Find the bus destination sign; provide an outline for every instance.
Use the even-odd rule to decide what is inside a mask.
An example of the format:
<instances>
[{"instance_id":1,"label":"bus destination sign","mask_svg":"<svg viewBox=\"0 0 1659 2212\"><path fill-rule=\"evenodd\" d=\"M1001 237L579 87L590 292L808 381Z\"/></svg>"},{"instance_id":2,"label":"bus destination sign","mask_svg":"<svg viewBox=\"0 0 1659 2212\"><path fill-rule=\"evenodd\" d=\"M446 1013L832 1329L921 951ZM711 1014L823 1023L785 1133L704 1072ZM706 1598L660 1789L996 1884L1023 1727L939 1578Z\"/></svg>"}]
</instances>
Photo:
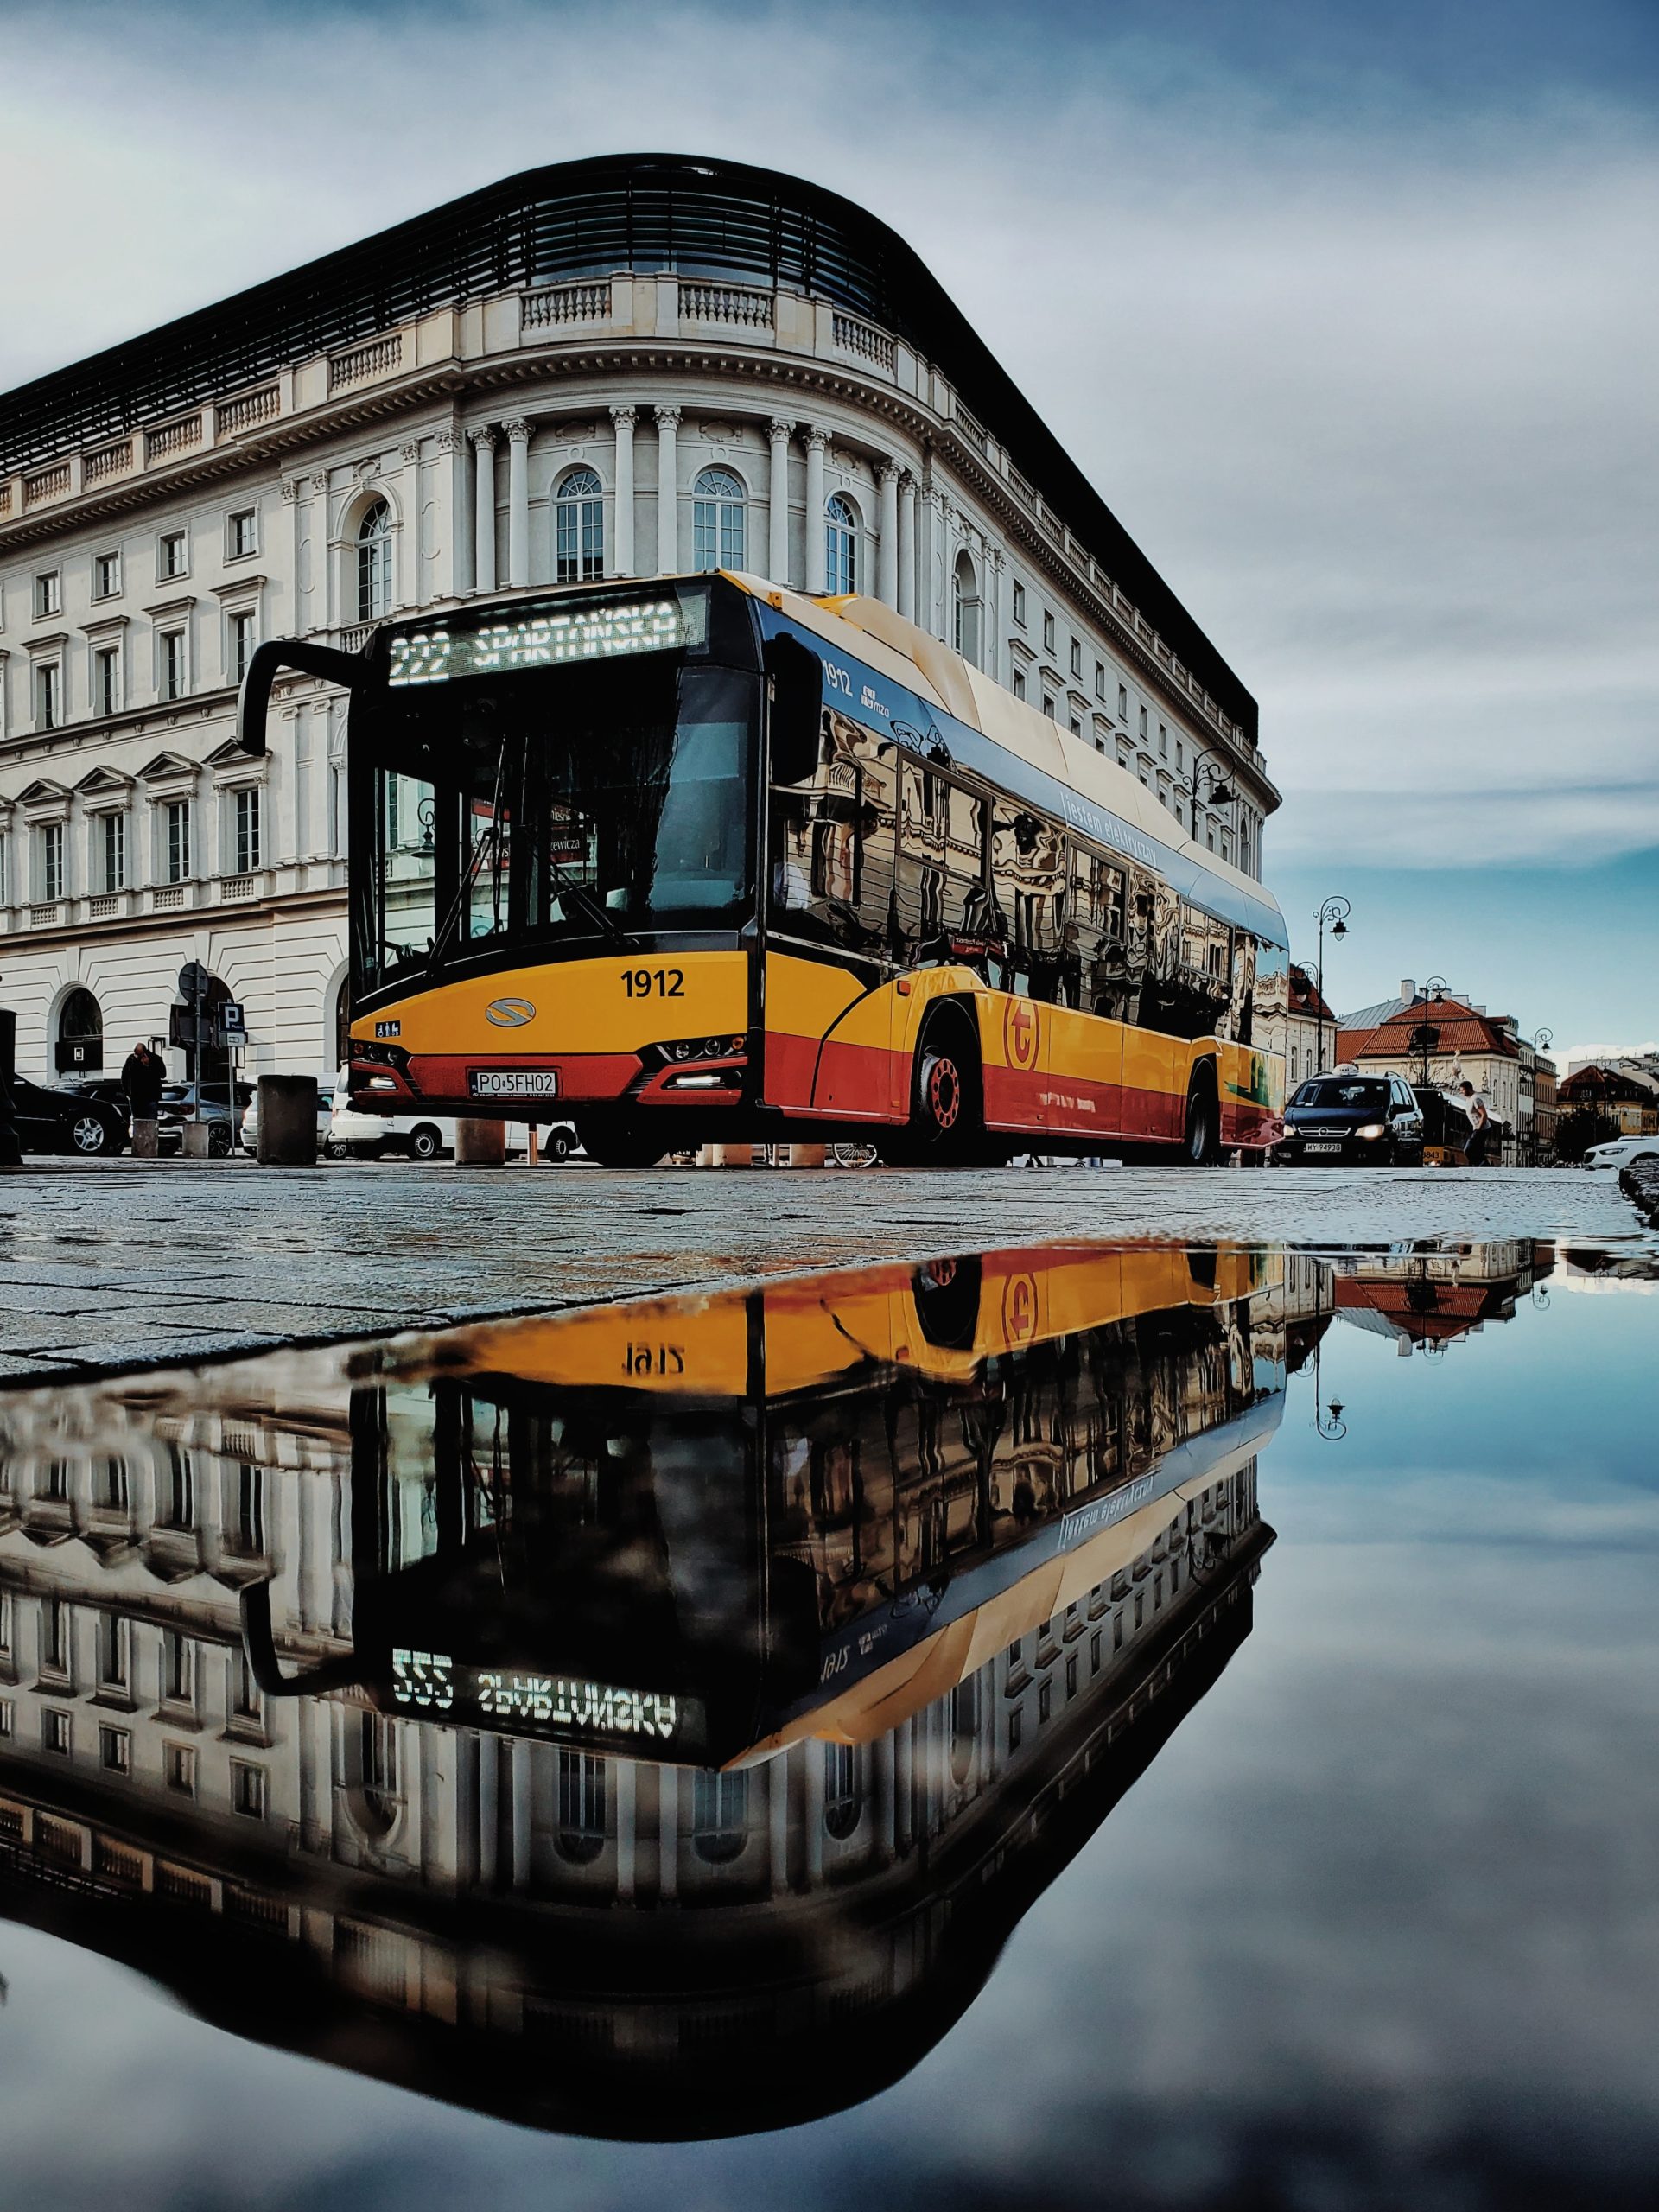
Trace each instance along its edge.
<instances>
[{"instance_id":1,"label":"bus destination sign","mask_svg":"<svg viewBox=\"0 0 1659 2212\"><path fill-rule=\"evenodd\" d=\"M679 1732L683 1717L680 1703L673 1695L524 1670L471 1668L444 1654L398 1647L392 1649L391 1701L407 1709L464 1721L473 1715L512 1723L519 1730L546 1729L579 1733L671 1740Z\"/></svg>"},{"instance_id":2,"label":"bus destination sign","mask_svg":"<svg viewBox=\"0 0 1659 2212\"><path fill-rule=\"evenodd\" d=\"M389 683L395 687L429 683L490 673L531 670L702 645L706 641L708 610L707 594L697 593L613 603L526 610L523 614L498 615L470 624L463 616L429 623L391 636Z\"/></svg>"}]
</instances>

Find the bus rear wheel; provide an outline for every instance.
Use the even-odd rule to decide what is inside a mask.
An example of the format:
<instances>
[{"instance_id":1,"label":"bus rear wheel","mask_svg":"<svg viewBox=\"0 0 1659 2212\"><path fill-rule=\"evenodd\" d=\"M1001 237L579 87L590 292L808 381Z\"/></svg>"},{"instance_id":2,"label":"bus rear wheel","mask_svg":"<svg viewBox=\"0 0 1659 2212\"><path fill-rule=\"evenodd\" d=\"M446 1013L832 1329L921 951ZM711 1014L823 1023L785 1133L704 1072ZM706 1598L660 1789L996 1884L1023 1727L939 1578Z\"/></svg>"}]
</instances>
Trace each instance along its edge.
<instances>
[{"instance_id":1,"label":"bus rear wheel","mask_svg":"<svg viewBox=\"0 0 1659 2212\"><path fill-rule=\"evenodd\" d=\"M1213 1071L1203 1067L1193 1077L1187 1097L1183 1153L1189 1165L1209 1166L1218 1160L1220 1149L1219 1103Z\"/></svg>"},{"instance_id":2,"label":"bus rear wheel","mask_svg":"<svg viewBox=\"0 0 1659 2212\"><path fill-rule=\"evenodd\" d=\"M629 1125L613 1125L602 1128L586 1128L579 1132L583 1149L598 1165L613 1168L639 1168L655 1166L663 1159L665 1148L661 1139Z\"/></svg>"}]
</instances>

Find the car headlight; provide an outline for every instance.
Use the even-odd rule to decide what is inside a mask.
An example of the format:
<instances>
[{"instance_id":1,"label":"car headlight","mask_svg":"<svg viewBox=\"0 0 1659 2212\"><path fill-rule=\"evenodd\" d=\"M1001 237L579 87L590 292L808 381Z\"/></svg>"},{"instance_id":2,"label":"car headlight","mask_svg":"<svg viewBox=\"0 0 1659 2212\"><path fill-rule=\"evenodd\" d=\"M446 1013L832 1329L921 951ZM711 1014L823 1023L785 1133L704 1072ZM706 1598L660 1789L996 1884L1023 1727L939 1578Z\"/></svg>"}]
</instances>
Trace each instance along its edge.
<instances>
[{"instance_id":1,"label":"car headlight","mask_svg":"<svg viewBox=\"0 0 1659 2212\"><path fill-rule=\"evenodd\" d=\"M1384 1124L1373 1122L1358 1128L1354 1134L1359 1141L1370 1141L1382 1139L1386 1133Z\"/></svg>"}]
</instances>

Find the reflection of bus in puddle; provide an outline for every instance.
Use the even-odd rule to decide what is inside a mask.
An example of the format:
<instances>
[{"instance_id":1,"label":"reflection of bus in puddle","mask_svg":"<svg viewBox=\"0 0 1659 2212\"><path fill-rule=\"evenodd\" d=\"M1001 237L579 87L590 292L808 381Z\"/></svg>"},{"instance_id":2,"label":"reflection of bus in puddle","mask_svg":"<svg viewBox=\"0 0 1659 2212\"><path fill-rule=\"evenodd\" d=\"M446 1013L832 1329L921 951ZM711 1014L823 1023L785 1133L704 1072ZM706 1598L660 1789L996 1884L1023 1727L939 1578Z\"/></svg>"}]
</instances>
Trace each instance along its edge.
<instances>
[{"instance_id":1,"label":"reflection of bus in puddle","mask_svg":"<svg viewBox=\"0 0 1659 2212\"><path fill-rule=\"evenodd\" d=\"M1252 1254L1062 1249L859 1273L232 1367L96 1396L127 1409L117 1445L62 1392L51 1415L61 1529L43 1548L33 1500L0 1518L0 1567L13 1671L0 1780L0 1892L5 1910L146 1968L226 2025L534 2123L627 2135L711 2134L804 2118L865 2096L913 2064L973 1999L1012 1929L1205 1693L1245 1634L1261 1550L1255 1457L1277 1423L1284 1375L1268 1326L1277 1267Z\"/></svg>"}]
</instances>

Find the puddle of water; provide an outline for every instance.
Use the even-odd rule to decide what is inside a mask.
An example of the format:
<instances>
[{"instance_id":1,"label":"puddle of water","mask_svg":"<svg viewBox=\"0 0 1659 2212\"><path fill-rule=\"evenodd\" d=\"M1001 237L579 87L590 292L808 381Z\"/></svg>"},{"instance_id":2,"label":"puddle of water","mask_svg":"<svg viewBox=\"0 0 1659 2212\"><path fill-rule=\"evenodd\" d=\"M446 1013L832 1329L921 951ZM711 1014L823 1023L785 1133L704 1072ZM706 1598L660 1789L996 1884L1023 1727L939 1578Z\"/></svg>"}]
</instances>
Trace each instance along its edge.
<instances>
[{"instance_id":1,"label":"puddle of water","mask_svg":"<svg viewBox=\"0 0 1659 2212\"><path fill-rule=\"evenodd\" d=\"M1659 1557L1659 1290L1631 1260L1513 1243L1345 1253L1062 1246L871 1269L0 1399L0 2204L302 2205L763 2201L1185 2205L1647 2204L1658 2161L1655 1559Z\"/></svg>"}]
</instances>

